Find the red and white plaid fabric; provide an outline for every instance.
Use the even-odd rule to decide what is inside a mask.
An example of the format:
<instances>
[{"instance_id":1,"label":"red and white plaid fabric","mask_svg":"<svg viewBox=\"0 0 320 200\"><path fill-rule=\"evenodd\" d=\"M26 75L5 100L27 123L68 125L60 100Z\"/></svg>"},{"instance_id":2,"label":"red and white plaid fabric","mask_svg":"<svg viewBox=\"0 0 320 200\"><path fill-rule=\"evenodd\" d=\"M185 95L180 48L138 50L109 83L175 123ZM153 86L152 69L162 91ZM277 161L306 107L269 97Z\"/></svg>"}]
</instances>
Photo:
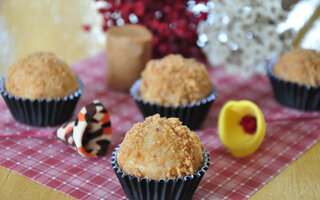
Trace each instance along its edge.
<instances>
[{"instance_id":1,"label":"red and white plaid fabric","mask_svg":"<svg viewBox=\"0 0 320 200\"><path fill-rule=\"evenodd\" d=\"M194 195L194 199L245 199L249 197L319 140L318 130L320 126L320 112L303 112L285 108L276 103L273 97L269 82L266 77L255 77L245 81L239 77L226 75L223 69L209 69L212 80L218 87L218 97L211 109L208 117L201 129L197 131L206 149L210 152L211 164ZM81 107L96 99L100 99L110 112L113 131L113 140L106 157L102 158L84 158L74 150L52 137L14 137L0 138L0 166L4 167L42 184L78 199L126 199L125 195L111 167L110 160L112 151L122 140L126 132L135 123L144 119L129 94L112 91L106 88L105 79L105 52L99 55L80 62L73 67L84 83L85 89L75 112L79 112ZM254 101L262 110L267 121L267 127L266 136L261 146L256 153L248 157L240 159L233 158L222 145L217 134L217 118L222 105L228 100L236 100L238 99L246 99ZM35 128L23 125L13 120L3 100L0 100L0 135L17 135L26 136L30 134L47 134L52 132L55 128Z\"/></svg>"}]
</instances>

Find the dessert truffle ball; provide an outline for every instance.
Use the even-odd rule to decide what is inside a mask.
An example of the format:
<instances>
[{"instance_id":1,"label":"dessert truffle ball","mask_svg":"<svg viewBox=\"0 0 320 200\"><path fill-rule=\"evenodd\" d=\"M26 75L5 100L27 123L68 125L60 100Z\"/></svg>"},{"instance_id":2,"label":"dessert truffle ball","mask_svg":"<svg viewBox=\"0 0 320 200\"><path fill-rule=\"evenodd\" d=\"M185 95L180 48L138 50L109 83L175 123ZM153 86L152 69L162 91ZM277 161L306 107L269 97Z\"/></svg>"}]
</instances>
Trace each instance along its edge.
<instances>
[{"instance_id":1,"label":"dessert truffle ball","mask_svg":"<svg viewBox=\"0 0 320 200\"><path fill-rule=\"evenodd\" d=\"M32 100L37 99L43 99L62 98L71 94L77 90L79 86L76 75L66 63L58 58L52 53L39 52L31 55L25 58L19 60L14 64L10 67L5 81L5 88L8 93L14 96L28 98Z\"/></svg>"},{"instance_id":2,"label":"dessert truffle ball","mask_svg":"<svg viewBox=\"0 0 320 200\"><path fill-rule=\"evenodd\" d=\"M203 156L204 148L196 132L190 131L188 127L182 125L178 118L161 118L157 113L156 115L146 118L144 122L135 124L132 129L127 132L118 152L117 153L117 162L121 170L132 176L136 176L140 178L155 179L166 179L182 177L193 174L199 171L203 164Z\"/></svg>"},{"instance_id":3,"label":"dessert truffle ball","mask_svg":"<svg viewBox=\"0 0 320 200\"><path fill-rule=\"evenodd\" d=\"M152 60L147 63L146 68L141 74L142 78L140 89L141 98L149 102L167 106L175 106L192 103L201 100L210 94L212 85L207 71L204 64L200 63L193 59L187 59L179 55L169 55L161 59Z\"/></svg>"},{"instance_id":4,"label":"dessert truffle ball","mask_svg":"<svg viewBox=\"0 0 320 200\"><path fill-rule=\"evenodd\" d=\"M315 87L320 85L320 53L314 50L303 49L297 48L292 51L288 52L281 56L281 57L274 67L274 72L278 77L288 81L299 83L306 85L314 86Z\"/></svg>"}]
</instances>

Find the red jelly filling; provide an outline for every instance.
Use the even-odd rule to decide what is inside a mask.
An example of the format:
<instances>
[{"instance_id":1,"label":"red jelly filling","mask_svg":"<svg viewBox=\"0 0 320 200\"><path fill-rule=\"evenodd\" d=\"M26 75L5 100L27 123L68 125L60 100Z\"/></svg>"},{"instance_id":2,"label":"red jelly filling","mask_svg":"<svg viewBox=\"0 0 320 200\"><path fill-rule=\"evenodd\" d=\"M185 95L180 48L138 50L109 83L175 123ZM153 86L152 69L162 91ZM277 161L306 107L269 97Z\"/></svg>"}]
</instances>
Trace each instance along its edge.
<instances>
[{"instance_id":1,"label":"red jelly filling","mask_svg":"<svg viewBox=\"0 0 320 200\"><path fill-rule=\"evenodd\" d=\"M255 117L250 115L245 115L247 116L242 117L241 121L239 123L243 128L245 133L250 134L254 134L256 131L256 119Z\"/></svg>"}]
</instances>

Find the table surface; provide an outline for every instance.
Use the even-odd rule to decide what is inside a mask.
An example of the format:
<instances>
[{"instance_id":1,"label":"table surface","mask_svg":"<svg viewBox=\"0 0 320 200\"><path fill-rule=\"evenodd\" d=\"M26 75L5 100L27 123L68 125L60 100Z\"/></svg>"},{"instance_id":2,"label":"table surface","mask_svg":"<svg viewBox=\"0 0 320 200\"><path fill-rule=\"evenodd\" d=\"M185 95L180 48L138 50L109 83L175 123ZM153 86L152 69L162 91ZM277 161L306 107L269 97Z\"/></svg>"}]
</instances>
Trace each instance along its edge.
<instances>
[{"instance_id":1,"label":"table surface","mask_svg":"<svg viewBox=\"0 0 320 200\"><path fill-rule=\"evenodd\" d=\"M5 0L0 2L0 32L6 31L12 42L8 52L0 52L0 55L9 55L8 60L0 61L0 72L3 73L7 70L7 66L16 59L20 57L39 50L49 50L57 53L62 58L68 62L72 63L94 54L104 49L104 44L102 40L98 35L103 37L103 33L87 33L82 31L81 27L83 23L95 21L99 21L95 13L95 8L90 0L76 1L51 0L46 1L36 0L31 4L27 4L21 0ZM320 143L317 143L277 176L253 195L250 199L320 199ZM15 173L0 167L0 199L57 199L66 200L71 198L59 192L43 186ZM72 8L72 15L69 13Z\"/></svg>"}]
</instances>

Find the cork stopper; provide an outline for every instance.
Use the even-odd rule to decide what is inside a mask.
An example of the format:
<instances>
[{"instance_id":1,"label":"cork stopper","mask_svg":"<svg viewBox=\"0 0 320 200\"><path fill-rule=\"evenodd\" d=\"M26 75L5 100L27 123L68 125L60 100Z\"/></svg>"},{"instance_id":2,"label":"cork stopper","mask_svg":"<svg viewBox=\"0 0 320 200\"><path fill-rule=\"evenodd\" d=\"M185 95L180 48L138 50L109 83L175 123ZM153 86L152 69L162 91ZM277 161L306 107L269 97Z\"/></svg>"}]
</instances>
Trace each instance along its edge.
<instances>
[{"instance_id":1,"label":"cork stopper","mask_svg":"<svg viewBox=\"0 0 320 200\"><path fill-rule=\"evenodd\" d=\"M141 25L130 24L122 26L110 28L107 32L107 86L115 90L124 91L128 91L133 83L140 77L140 74L145 67L146 63L151 59L152 53L152 33L148 29Z\"/></svg>"}]
</instances>

